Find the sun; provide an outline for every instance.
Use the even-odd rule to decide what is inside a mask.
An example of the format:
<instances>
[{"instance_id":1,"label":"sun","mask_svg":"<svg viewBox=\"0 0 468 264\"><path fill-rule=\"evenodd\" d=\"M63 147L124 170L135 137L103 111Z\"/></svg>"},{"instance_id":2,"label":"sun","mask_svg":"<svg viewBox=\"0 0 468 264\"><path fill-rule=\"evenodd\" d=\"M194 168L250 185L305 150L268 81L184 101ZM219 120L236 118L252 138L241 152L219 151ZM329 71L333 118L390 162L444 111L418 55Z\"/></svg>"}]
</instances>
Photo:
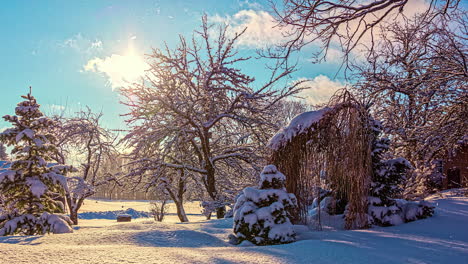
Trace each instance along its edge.
<instances>
[{"instance_id":1,"label":"sun","mask_svg":"<svg viewBox=\"0 0 468 264\"><path fill-rule=\"evenodd\" d=\"M120 87L125 87L139 80L145 76L145 72L149 67L143 58L143 57L137 54L131 46L125 54L113 54L110 56L103 59L99 58L95 58L88 61L88 62L84 67L84 71L100 72L108 77L108 81L113 90Z\"/></svg>"}]
</instances>

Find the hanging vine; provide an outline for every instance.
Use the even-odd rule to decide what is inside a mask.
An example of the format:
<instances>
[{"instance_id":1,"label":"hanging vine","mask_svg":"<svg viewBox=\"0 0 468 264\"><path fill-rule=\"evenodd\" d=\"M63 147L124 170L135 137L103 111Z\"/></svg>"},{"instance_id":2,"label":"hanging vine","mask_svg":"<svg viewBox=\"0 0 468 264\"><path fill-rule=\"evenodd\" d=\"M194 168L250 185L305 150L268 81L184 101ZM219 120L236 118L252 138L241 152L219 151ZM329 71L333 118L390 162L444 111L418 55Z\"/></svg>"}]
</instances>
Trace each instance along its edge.
<instances>
[{"instance_id":1,"label":"hanging vine","mask_svg":"<svg viewBox=\"0 0 468 264\"><path fill-rule=\"evenodd\" d=\"M334 193L335 198L344 199L348 202L345 225L347 229L361 228L367 226L367 198L372 175L371 145L373 134L369 125L370 121L368 112L348 91L342 90L331 99L328 107L320 110L322 115L313 122L305 122L308 127L294 127L296 133L284 130L282 135L276 138L276 142L270 142L270 147L273 151L269 161L281 171L288 176L286 186L288 192L294 193L298 200L298 209L293 214L295 223L307 221L307 210L311 200L316 197L320 202L320 189L324 186L328 186Z\"/></svg>"}]
</instances>

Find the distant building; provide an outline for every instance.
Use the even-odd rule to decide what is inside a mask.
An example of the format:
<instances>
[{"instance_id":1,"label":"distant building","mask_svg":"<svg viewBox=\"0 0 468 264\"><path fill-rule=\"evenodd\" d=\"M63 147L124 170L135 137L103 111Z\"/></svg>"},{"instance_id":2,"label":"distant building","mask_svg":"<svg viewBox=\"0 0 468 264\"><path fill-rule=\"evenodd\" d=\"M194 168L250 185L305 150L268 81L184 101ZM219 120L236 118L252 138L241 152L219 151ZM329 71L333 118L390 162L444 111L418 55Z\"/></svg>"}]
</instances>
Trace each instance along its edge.
<instances>
[{"instance_id":1,"label":"distant building","mask_svg":"<svg viewBox=\"0 0 468 264\"><path fill-rule=\"evenodd\" d=\"M445 189L465 187L468 187L468 144L464 143L458 148L448 153L443 162L443 173L445 177L443 185Z\"/></svg>"}]
</instances>

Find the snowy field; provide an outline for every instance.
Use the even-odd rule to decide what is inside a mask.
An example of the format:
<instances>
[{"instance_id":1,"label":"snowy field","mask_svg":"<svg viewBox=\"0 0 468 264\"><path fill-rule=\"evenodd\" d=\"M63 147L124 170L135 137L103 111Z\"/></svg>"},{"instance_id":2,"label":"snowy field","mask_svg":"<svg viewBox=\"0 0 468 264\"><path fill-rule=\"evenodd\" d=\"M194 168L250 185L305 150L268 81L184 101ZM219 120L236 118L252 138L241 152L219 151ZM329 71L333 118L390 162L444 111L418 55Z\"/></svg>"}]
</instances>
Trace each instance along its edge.
<instances>
[{"instance_id":1,"label":"snowy field","mask_svg":"<svg viewBox=\"0 0 468 264\"><path fill-rule=\"evenodd\" d=\"M297 227L302 232L297 242L290 244L277 246L247 247L233 246L227 243L227 237L232 231L232 219L206 221L199 213L200 209L198 203L191 203L186 206L190 223L178 223L172 207L172 213L164 223L158 223L148 218L139 218L130 223L116 223L115 220L99 219L80 220L80 225L76 227L73 234L37 236L16 236L0 238L0 263L415 263L468 263L468 197L454 191L446 191L439 195L432 196L430 200L437 205L435 217L393 227L348 231L310 231L304 232L304 228ZM145 201L117 201L87 200L81 212L99 212L125 210L130 208L140 211L147 211L150 205Z\"/></svg>"}]
</instances>

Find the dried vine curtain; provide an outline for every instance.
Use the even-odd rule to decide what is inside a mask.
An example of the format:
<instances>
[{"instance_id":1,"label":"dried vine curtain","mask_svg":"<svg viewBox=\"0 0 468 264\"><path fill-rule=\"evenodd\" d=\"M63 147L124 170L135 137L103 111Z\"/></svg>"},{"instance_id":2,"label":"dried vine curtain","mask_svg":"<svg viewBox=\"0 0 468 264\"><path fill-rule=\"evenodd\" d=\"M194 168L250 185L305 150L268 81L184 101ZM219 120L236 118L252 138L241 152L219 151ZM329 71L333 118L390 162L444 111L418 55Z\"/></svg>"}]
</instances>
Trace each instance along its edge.
<instances>
[{"instance_id":1,"label":"dried vine curtain","mask_svg":"<svg viewBox=\"0 0 468 264\"><path fill-rule=\"evenodd\" d=\"M307 219L307 210L319 187L331 189L335 198L346 199L348 203L346 218L346 228L351 229L367 226L367 198L371 176L371 146L372 134L370 129L367 111L346 91L345 91L330 100L329 109L319 121L311 126L305 133L301 133L295 136L286 144L272 153L270 162L276 165L287 177L287 190L295 194L298 200L298 209L293 214L295 223L305 223Z\"/></svg>"}]
</instances>

